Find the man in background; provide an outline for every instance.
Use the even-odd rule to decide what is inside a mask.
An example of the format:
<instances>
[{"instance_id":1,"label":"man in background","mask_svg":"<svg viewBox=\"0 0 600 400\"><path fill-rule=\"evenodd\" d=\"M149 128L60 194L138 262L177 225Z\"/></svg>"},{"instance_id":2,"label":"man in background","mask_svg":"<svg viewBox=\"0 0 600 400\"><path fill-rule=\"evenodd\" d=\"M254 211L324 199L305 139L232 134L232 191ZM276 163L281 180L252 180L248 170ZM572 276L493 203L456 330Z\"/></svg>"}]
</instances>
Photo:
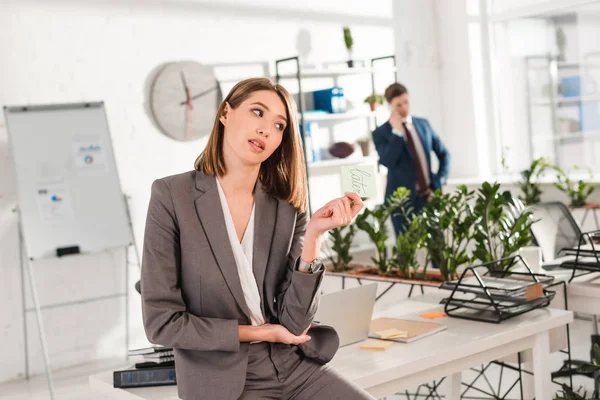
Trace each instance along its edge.
<instances>
[{"instance_id":1,"label":"man in background","mask_svg":"<svg viewBox=\"0 0 600 400\"><path fill-rule=\"evenodd\" d=\"M380 161L388 170L385 196L386 200L398 187L405 187L411 190L411 195L408 206L413 208L414 213L420 213L429 199L433 191L440 189L447 179L449 168L450 156L446 148L426 119L410 115L409 98L407 88L399 83L394 83L385 90L385 97L391 108L391 115L388 121L376 129L373 133L373 139ZM392 217L395 233L404 232L407 227L405 218L394 211ZM433 150L439 162L439 168L436 174L431 169L431 154Z\"/></svg>"}]
</instances>

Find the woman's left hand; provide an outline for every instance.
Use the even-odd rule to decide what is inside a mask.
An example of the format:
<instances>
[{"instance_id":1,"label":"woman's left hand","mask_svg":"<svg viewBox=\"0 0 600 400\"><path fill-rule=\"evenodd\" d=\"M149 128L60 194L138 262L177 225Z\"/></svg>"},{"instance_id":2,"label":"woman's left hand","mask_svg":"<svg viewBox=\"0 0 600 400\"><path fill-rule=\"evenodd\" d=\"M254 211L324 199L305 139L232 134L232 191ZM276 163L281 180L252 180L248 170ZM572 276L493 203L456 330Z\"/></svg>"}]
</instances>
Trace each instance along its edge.
<instances>
[{"instance_id":1,"label":"woman's left hand","mask_svg":"<svg viewBox=\"0 0 600 400\"><path fill-rule=\"evenodd\" d=\"M319 209L314 213L307 226L307 232L315 235L320 236L329 230L343 226L349 225L353 219L364 206L364 205L359 195L353 192L347 192L344 197L334 199Z\"/></svg>"}]
</instances>

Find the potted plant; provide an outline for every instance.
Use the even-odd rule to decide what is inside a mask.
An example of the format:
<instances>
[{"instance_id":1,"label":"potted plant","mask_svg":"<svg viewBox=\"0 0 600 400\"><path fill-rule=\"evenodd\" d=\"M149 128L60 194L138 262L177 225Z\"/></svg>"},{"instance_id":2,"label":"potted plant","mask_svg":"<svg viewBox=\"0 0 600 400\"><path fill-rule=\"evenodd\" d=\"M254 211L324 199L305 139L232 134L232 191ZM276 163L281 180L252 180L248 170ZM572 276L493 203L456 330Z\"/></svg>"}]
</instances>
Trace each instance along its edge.
<instances>
[{"instance_id":1,"label":"potted plant","mask_svg":"<svg viewBox=\"0 0 600 400\"><path fill-rule=\"evenodd\" d=\"M519 197L526 205L536 204L540 202L541 190L537 181L540 176L549 165L542 156L541 157L533 161L529 169L521 171L522 180L518 184L519 187L522 193Z\"/></svg>"},{"instance_id":2,"label":"potted plant","mask_svg":"<svg viewBox=\"0 0 600 400\"><path fill-rule=\"evenodd\" d=\"M513 204L513 196L507 191L500 193L500 184L484 182L478 191L473 213L477 216L474 226L473 238L475 242L475 249L472 257L484 263L509 257L523 247L528 245L531 240L531 226L534 222L530 211L525 211L515 218L509 211L509 206ZM513 265L492 265L491 270L502 270Z\"/></svg>"},{"instance_id":3,"label":"potted plant","mask_svg":"<svg viewBox=\"0 0 600 400\"><path fill-rule=\"evenodd\" d=\"M372 257L372 260L377 267L379 275L389 275L391 268L386 247L386 242L388 238L388 231L386 223L392 213L400 204L404 204L407 200L411 191L403 187L399 187L387 200L385 203L377 206L373 209L365 208L364 212L356 217L356 224L359 229L365 231L376 247L376 257Z\"/></svg>"},{"instance_id":4,"label":"potted plant","mask_svg":"<svg viewBox=\"0 0 600 400\"><path fill-rule=\"evenodd\" d=\"M371 111L374 112L377 108L378 104L383 105L385 101L385 97L383 95L379 95L374 93L365 98L364 102L368 104L369 104Z\"/></svg>"},{"instance_id":5,"label":"potted plant","mask_svg":"<svg viewBox=\"0 0 600 400\"><path fill-rule=\"evenodd\" d=\"M465 185L461 185L452 193L443 194L439 189L434 193L424 209L423 213L426 233L425 240L429 258L437 265L444 280L452 280L457 278L457 269L472 259L466 250L471 240L473 228L476 218L468 203L473 197L473 192L468 190Z\"/></svg>"},{"instance_id":6,"label":"potted plant","mask_svg":"<svg viewBox=\"0 0 600 400\"><path fill-rule=\"evenodd\" d=\"M352 68L354 64L353 63L352 56L353 40L350 28L346 26L344 27L343 28L343 32L345 45L348 52L349 58L347 62L349 68Z\"/></svg>"},{"instance_id":7,"label":"potted plant","mask_svg":"<svg viewBox=\"0 0 600 400\"><path fill-rule=\"evenodd\" d=\"M361 149L361 151L364 157L365 157L369 156L370 152L370 148L371 138L370 136L365 136L363 137L358 139L357 142L359 145Z\"/></svg>"},{"instance_id":8,"label":"potted plant","mask_svg":"<svg viewBox=\"0 0 600 400\"><path fill-rule=\"evenodd\" d=\"M356 225L351 224L348 226L344 226L330 230L329 234L332 241L331 249L333 253L327 254L328 257L332 264L333 272L342 272L350 269L350 263L353 258L349 251L354 237L356 233Z\"/></svg>"},{"instance_id":9,"label":"potted plant","mask_svg":"<svg viewBox=\"0 0 600 400\"><path fill-rule=\"evenodd\" d=\"M590 182L586 182L582 180L575 181L570 178L568 174L563 171L560 167L556 166L554 168L557 172L557 182L555 182L555 186L561 191L567 194L570 200L570 207L574 208L587 206L587 200L590 195L595 189L595 185ZM576 165L569 173L570 174L579 169ZM588 169L591 181L592 178L592 174L590 169Z\"/></svg>"}]
</instances>

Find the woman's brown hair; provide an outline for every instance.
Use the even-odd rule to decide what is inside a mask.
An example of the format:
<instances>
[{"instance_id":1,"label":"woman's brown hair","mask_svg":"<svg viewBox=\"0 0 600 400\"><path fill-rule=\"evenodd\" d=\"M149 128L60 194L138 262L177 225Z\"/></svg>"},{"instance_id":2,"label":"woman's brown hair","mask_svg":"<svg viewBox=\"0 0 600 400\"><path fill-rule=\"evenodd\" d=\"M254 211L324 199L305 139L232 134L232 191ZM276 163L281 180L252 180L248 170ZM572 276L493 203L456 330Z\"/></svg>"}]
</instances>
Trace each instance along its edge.
<instances>
[{"instance_id":1,"label":"woman's brown hair","mask_svg":"<svg viewBox=\"0 0 600 400\"><path fill-rule=\"evenodd\" d=\"M227 172L223 154L223 139L224 127L219 118L223 113L227 102L234 110L254 92L266 90L276 93L282 101L286 108L288 122L282 136L282 142L269 158L261 164L258 178L268 194L288 202L297 210L301 212L306 211L307 203L306 169L303 154L303 149L298 124L295 102L287 90L282 86L266 78L251 78L237 83L221 103L206 147L198 157L194 164L195 170L211 176L224 176Z\"/></svg>"}]
</instances>

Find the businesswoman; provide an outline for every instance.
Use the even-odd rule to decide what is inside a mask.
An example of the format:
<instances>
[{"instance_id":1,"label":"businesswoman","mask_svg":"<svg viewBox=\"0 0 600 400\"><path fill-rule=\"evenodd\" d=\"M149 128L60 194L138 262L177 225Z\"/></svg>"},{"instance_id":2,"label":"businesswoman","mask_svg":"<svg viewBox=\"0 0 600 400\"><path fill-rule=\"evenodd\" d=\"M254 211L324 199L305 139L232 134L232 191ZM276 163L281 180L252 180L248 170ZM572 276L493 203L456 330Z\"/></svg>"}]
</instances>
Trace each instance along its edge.
<instances>
[{"instance_id":1,"label":"businesswoman","mask_svg":"<svg viewBox=\"0 0 600 400\"><path fill-rule=\"evenodd\" d=\"M157 180L153 183L146 224L142 268L142 305L145 330L150 342L174 348L179 397L185 400L206 399L373 399L368 394L324 365L334 354L338 344L336 333L310 326L318 305L319 287L325 271L319 257L320 237L330 229L349 224L364 204L354 192L333 200L320 209L308 221L305 168L295 106L290 94L281 86L261 77L238 82L220 105L207 146L195 162L195 170Z\"/></svg>"}]
</instances>

